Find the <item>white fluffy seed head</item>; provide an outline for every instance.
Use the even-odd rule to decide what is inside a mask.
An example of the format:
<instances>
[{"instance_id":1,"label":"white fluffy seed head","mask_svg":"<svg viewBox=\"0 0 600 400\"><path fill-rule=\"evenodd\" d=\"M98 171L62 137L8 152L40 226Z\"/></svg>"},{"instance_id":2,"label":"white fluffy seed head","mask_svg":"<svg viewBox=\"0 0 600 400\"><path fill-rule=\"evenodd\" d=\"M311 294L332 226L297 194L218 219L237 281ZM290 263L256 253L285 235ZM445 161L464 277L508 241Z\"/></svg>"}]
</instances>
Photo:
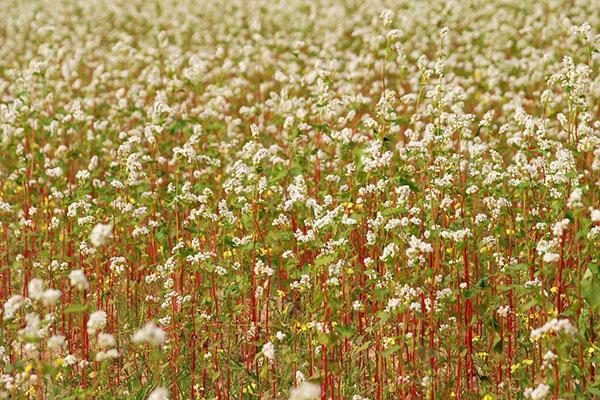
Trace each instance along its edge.
<instances>
[{"instance_id":1,"label":"white fluffy seed head","mask_svg":"<svg viewBox=\"0 0 600 400\"><path fill-rule=\"evenodd\" d=\"M159 387L151 392L148 398L148 400L169 400L169 393L167 389L162 387Z\"/></svg>"},{"instance_id":2,"label":"white fluffy seed head","mask_svg":"<svg viewBox=\"0 0 600 400\"><path fill-rule=\"evenodd\" d=\"M165 342L166 337L166 333L152 321L150 321L145 324L145 326L136 332L132 337L132 341L137 344L148 344L158 346Z\"/></svg>"},{"instance_id":3,"label":"white fluffy seed head","mask_svg":"<svg viewBox=\"0 0 600 400\"><path fill-rule=\"evenodd\" d=\"M100 333L98 336L98 343L99 347L103 348L107 348L114 347L116 343L113 335L105 333Z\"/></svg>"},{"instance_id":4,"label":"white fluffy seed head","mask_svg":"<svg viewBox=\"0 0 600 400\"><path fill-rule=\"evenodd\" d=\"M105 244L108 239L112 233L113 226L112 223L106 224L98 223L92 230L90 236L90 241L95 247L99 247Z\"/></svg>"},{"instance_id":5,"label":"white fluffy seed head","mask_svg":"<svg viewBox=\"0 0 600 400\"><path fill-rule=\"evenodd\" d=\"M313 400L318 399L321 395L321 388L318 384L308 381L304 381L297 387L292 389L291 391L289 400Z\"/></svg>"},{"instance_id":6,"label":"white fluffy seed head","mask_svg":"<svg viewBox=\"0 0 600 400\"><path fill-rule=\"evenodd\" d=\"M37 300L43 297L44 293L44 284L43 280L38 278L33 278L28 284L28 293L30 298L36 300Z\"/></svg>"},{"instance_id":7,"label":"white fluffy seed head","mask_svg":"<svg viewBox=\"0 0 600 400\"><path fill-rule=\"evenodd\" d=\"M44 305L49 306L54 306L60 297L61 297L62 293L60 290L50 288L45 290L42 297L42 301Z\"/></svg>"},{"instance_id":8,"label":"white fluffy seed head","mask_svg":"<svg viewBox=\"0 0 600 400\"><path fill-rule=\"evenodd\" d=\"M89 319L87 323L87 328L88 334L92 335L94 334L106 326L107 314L103 311L96 311L90 315Z\"/></svg>"},{"instance_id":9,"label":"white fluffy seed head","mask_svg":"<svg viewBox=\"0 0 600 400\"><path fill-rule=\"evenodd\" d=\"M80 290L85 290L89 289L89 284L87 279L82 269L78 269L70 272L69 277L71 286L75 287Z\"/></svg>"},{"instance_id":10,"label":"white fluffy seed head","mask_svg":"<svg viewBox=\"0 0 600 400\"><path fill-rule=\"evenodd\" d=\"M269 361L273 361L275 357L275 347L273 343L270 341L263 345L262 349L262 353L266 359L267 358Z\"/></svg>"}]
</instances>

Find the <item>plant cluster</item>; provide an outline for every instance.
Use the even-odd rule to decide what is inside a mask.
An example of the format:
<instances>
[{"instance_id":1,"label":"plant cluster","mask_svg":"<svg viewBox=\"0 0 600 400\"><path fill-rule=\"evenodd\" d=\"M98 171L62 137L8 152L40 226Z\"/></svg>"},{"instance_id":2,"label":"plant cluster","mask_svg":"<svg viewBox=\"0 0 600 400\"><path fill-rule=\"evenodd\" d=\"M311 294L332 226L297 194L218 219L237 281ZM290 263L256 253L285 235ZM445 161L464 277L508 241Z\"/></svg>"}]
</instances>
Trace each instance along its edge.
<instances>
[{"instance_id":1,"label":"plant cluster","mask_svg":"<svg viewBox=\"0 0 600 400\"><path fill-rule=\"evenodd\" d=\"M600 399L600 185L600 48L598 0L458 0L285 0L128 0L1 0L0 27L0 399L262 399L266 400L501 399Z\"/></svg>"}]
</instances>

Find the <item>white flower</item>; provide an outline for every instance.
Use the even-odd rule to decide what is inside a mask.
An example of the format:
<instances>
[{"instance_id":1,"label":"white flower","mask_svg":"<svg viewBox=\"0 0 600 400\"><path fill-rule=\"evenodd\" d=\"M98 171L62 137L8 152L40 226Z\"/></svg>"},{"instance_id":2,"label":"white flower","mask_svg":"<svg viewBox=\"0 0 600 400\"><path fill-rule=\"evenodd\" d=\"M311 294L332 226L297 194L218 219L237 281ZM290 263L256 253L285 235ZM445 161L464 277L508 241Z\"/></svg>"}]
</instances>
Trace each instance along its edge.
<instances>
[{"instance_id":1,"label":"white flower","mask_svg":"<svg viewBox=\"0 0 600 400\"><path fill-rule=\"evenodd\" d=\"M114 359L119 357L119 352L115 349L113 348L106 351L101 351L97 353L96 354L95 359L100 362L105 360Z\"/></svg>"},{"instance_id":2,"label":"white flower","mask_svg":"<svg viewBox=\"0 0 600 400\"><path fill-rule=\"evenodd\" d=\"M6 301L4 305L4 309L3 318L5 319L9 319L13 317L15 313L19 310L24 301L24 297L20 295L15 295L10 298Z\"/></svg>"},{"instance_id":3,"label":"white flower","mask_svg":"<svg viewBox=\"0 0 600 400\"><path fill-rule=\"evenodd\" d=\"M269 361L273 361L275 356L275 347L273 343L270 341L263 345L261 352Z\"/></svg>"},{"instance_id":4,"label":"white flower","mask_svg":"<svg viewBox=\"0 0 600 400\"><path fill-rule=\"evenodd\" d=\"M89 284L82 269L76 269L78 270L74 270L69 274L70 284L80 290L85 290L89 289Z\"/></svg>"},{"instance_id":5,"label":"white flower","mask_svg":"<svg viewBox=\"0 0 600 400\"><path fill-rule=\"evenodd\" d=\"M569 207L571 207L580 206L581 204L583 192L581 188L575 188L571 193L570 195L567 203Z\"/></svg>"},{"instance_id":6,"label":"white flower","mask_svg":"<svg viewBox=\"0 0 600 400\"><path fill-rule=\"evenodd\" d=\"M55 305L59 298L61 297L62 293L60 290L49 288L44 291L42 298L42 303L47 306L51 306Z\"/></svg>"},{"instance_id":7,"label":"white flower","mask_svg":"<svg viewBox=\"0 0 600 400\"><path fill-rule=\"evenodd\" d=\"M550 332L554 332L558 333L563 332L569 335L573 335L577 333L577 330L568 319L559 319L555 318L546 323L542 327L531 330L530 338L533 342L541 338L546 334Z\"/></svg>"},{"instance_id":8,"label":"white flower","mask_svg":"<svg viewBox=\"0 0 600 400\"><path fill-rule=\"evenodd\" d=\"M393 11L389 10L384 10L381 14L381 18L383 21L383 26L385 27L389 27L392 23L394 18L394 14Z\"/></svg>"},{"instance_id":9,"label":"white flower","mask_svg":"<svg viewBox=\"0 0 600 400\"><path fill-rule=\"evenodd\" d=\"M313 383L309 381L304 381L297 387L291 390L290 396L289 400L311 400L318 399L321 395L321 387L317 384Z\"/></svg>"},{"instance_id":10,"label":"white flower","mask_svg":"<svg viewBox=\"0 0 600 400\"><path fill-rule=\"evenodd\" d=\"M64 346L65 342L65 336L59 335L54 335L48 339L47 343L47 347L50 349L55 350L60 348Z\"/></svg>"},{"instance_id":11,"label":"white flower","mask_svg":"<svg viewBox=\"0 0 600 400\"><path fill-rule=\"evenodd\" d=\"M42 280L38 278L33 278L28 284L28 293L30 298L36 300L37 300L43 297L44 291L44 285L43 280Z\"/></svg>"},{"instance_id":12,"label":"white flower","mask_svg":"<svg viewBox=\"0 0 600 400\"><path fill-rule=\"evenodd\" d=\"M560 255L556 253L545 253L543 257L543 261L547 263L550 263L559 261L560 257Z\"/></svg>"},{"instance_id":13,"label":"white flower","mask_svg":"<svg viewBox=\"0 0 600 400\"><path fill-rule=\"evenodd\" d=\"M567 228L570 222L570 220L566 218L556 223L553 227L553 235L557 237L562 237L562 236L564 232Z\"/></svg>"},{"instance_id":14,"label":"white flower","mask_svg":"<svg viewBox=\"0 0 600 400\"><path fill-rule=\"evenodd\" d=\"M550 392L550 387L544 383L540 383L535 389L527 388L526 388L524 392L524 396L532 400L541 400L547 397Z\"/></svg>"},{"instance_id":15,"label":"white flower","mask_svg":"<svg viewBox=\"0 0 600 400\"><path fill-rule=\"evenodd\" d=\"M76 357L74 355L68 354L64 359L65 366L66 365L74 365L77 361Z\"/></svg>"},{"instance_id":16,"label":"white flower","mask_svg":"<svg viewBox=\"0 0 600 400\"><path fill-rule=\"evenodd\" d=\"M99 347L104 348L109 348L114 347L116 343L113 335L105 333L100 333L98 336L98 343Z\"/></svg>"},{"instance_id":17,"label":"white flower","mask_svg":"<svg viewBox=\"0 0 600 400\"><path fill-rule=\"evenodd\" d=\"M169 395L168 390L162 387L160 387L151 392L151 393L148 398L148 400L169 400Z\"/></svg>"},{"instance_id":18,"label":"white flower","mask_svg":"<svg viewBox=\"0 0 600 400\"><path fill-rule=\"evenodd\" d=\"M139 344L147 343L156 346L161 345L165 341L166 337L166 333L153 322L151 320L145 324L143 328L139 330L133 335L132 340L134 343Z\"/></svg>"},{"instance_id":19,"label":"white flower","mask_svg":"<svg viewBox=\"0 0 600 400\"><path fill-rule=\"evenodd\" d=\"M113 226L112 223L106 224L98 223L92 230L90 236L90 241L95 247L99 247L105 244L106 240L109 238L112 233Z\"/></svg>"},{"instance_id":20,"label":"white flower","mask_svg":"<svg viewBox=\"0 0 600 400\"><path fill-rule=\"evenodd\" d=\"M96 311L90 315L89 319L87 323L87 330L88 334L93 335L99 330L105 327L107 318L107 314L103 311Z\"/></svg>"}]
</instances>

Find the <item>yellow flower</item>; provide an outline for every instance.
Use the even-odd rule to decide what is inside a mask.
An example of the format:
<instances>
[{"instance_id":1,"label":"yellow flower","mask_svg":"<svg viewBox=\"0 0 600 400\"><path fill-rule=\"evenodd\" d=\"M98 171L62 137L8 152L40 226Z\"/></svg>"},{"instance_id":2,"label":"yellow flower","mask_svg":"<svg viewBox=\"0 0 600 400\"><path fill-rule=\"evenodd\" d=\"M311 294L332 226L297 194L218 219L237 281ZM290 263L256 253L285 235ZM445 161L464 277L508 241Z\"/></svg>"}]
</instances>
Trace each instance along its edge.
<instances>
[{"instance_id":1,"label":"yellow flower","mask_svg":"<svg viewBox=\"0 0 600 400\"><path fill-rule=\"evenodd\" d=\"M533 360L529 359L525 359L521 362L523 362L523 364L530 366L533 364Z\"/></svg>"},{"instance_id":2,"label":"yellow flower","mask_svg":"<svg viewBox=\"0 0 600 400\"><path fill-rule=\"evenodd\" d=\"M243 393L249 393L251 394L255 392L256 387L256 383L252 382L251 382L243 388Z\"/></svg>"}]
</instances>

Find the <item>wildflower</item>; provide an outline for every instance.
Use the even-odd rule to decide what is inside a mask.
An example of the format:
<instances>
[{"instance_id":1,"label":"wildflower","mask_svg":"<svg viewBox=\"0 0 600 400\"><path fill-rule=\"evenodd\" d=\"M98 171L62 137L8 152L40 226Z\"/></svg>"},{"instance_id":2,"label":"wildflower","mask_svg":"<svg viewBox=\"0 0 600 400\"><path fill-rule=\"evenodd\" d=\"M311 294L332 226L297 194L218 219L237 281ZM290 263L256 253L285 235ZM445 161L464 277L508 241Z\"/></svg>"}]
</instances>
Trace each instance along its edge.
<instances>
[{"instance_id":1,"label":"wildflower","mask_svg":"<svg viewBox=\"0 0 600 400\"><path fill-rule=\"evenodd\" d=\"M263 345L261 352L269 361L273 361L275 357L275 347L273 343L271 342L267 342L267 343Z\"/></svg>"},{"instance_id":2,"label":"wildflower","mask_svg":"<svg viewBox=\"0 0 600 400\"><path fill-rule=\"evenodd\" d=\"M47 347L52 350L54 350L62 348L65 344L66 339L65 336L61 335L54 335L48 339L47 343Z\"/></svg>"},{"instance_id":3,"label":"wildflower","mask_svg":"<svg viewBox=\"0 0 600 400\"><path fill-rule=\"evenodd\" d=\"M61 297L62 293L60 290L50 288L45 290L42 296L42 301L44 305L49 306L54 306L60 297Z\"/></svg>"},{"instance_id":4,"label":"wildflower","mask_svg":"<svg viewBox=\"0 0 600 400\"><path fill-rule=\"evenodd\" d=\"M71 286L73 286L80 290L85 290L89 289L89 284L82 269L76 269L78 270L73 270L69 275Z\"/></svg>"},{"instance_id":5,"label":"wildflower","mask_svg":"<svg viewBox=\"0 0 600 400\"><path fill-rule=\"evenodd\" d=\"M99 247L105 244L108 239L112 233L113 226L112 223L106 224L98 223L92 230L90 236L90 241L95 247Z\"/></svg>"},{"instance_id":6,"label":"wildflower","mask_svg":"<svg viewBox=\"0 0 600 400\"><path fill-rule=\"evenodd\" d=\"M291 391L289 400L313 400L318 399L321 395L321 388L318 384L308 381L304 381L297 387L292 389Z\"/></svg>"},{"instance_id":7,"label":"wildflower","mask_svg":"<svg viewBox=\"0 0 600 400\"><path fill-rule=\"evenodd\" d=\"M530 334L531 341L536 341L548 333L553 332L559 333L562 332L566 334L571 335L576 334L577 330L571 323L568 319L558 319L554 318L539 328L533 329Z\"/></svg>"},{"instance_id":8,"label":"wildflower","mask_svg":"<svg viewBox=\"0 0 600 400\"><path fill-rule=\"evenodd\" d=\"M389 27L392 23L393 22L394 14L391 10L386 10L381 13L381 18L383 22L383 26L385 27Z\"/></svg>"},{"instance_id":9,"label":"wildflower","mask_svg":"<svg viewBox=\"0 0 600 400\"><path fill-rule=\"evenodd\" d=\"M151 392L148 398L148 400L169 400L169 393L167 389L162 387L159 387Z\"/></svg>"},{"instance_id":10,"label":"wildflower","mask_svg":"<svg viewBox=\"0 0 600 400\"><path fill-rule=\"evenodd\" d=\"M93 335L99 330L106 326L107 318L107 314L103 311L96 311L90 315L87 324L87 330L88 334Z\"/></svg>"},{"instance_id":11,"label":"wildflower","mask_svg":"<svg viewBox=\"0 0 600 400\"><path fill-rule=\"evenodd\" d=\"M532 400L542 400L546 398L550 392L550 386L547 385L543 383L540 383L535 389L527 388L524 391L524 396Z\"/></svg>"},{"instance_id":12,"label":"wildflower","mask_svg":"<svg viewBox=\"0 0 600 400\"><path fill-rule=\"evenodd\" d=\"M105 333L100 333L98 336L98 345L102 348L107 348L114 347L116 343L113 335L112 335Z\"/></svg>"},{"instance_id":13,"label":"wildflower","mask_svg":"<svg viewBox=\"0 0 600 400\"><path fill-rule=\"evenodd\" d=\"M166 333L153 322L149 321L139 330L132 336L132 341L137 344L141 344L146 343L154 346L158 346L162 344L166 339Z\"/></svg>"},{"instance_id":14,"label":"wildflower","mask_svg":"<svg viewBox=\"0 0 600 400\"><path fill-rule=\"evenodd\" d=\"M64 364L67 365L73 365L77 363L77 360L75 356L70 354L68 354L68 355L64 357Z\"/></svg>"},{"instance_id":15,"label":"wildflower","mask_svg":"<svg viewBox=\"0 0 600 400\"><path fill-rule=\"evenodd\" d=\"M101 362L107 360L114 359L119 357L119 354L117 350L113 348L106 351L101 351L97 353L95 357L96 361Z\"/></svg>"},{"instance_id":16,"label":"wildflower","mask_svg":"<svg viewBox=\"0 0 600 400\"><path fill-rule=\"evenodd\" d=\"M11 319L14 315L20 308L24 301L24 297L19 295L15 295L10 298L6 301L4 305L4 309L3 318L6 319Z\"/></svg>"},{"instance_id":17,"label":"wildflower","mask_svg":"<svg viewBox=\"0 0 600 400\"><path fill-rule=\"evenodd\" d=\"M30 298L36 300L42 298L44 294L44 284L42 280L38 278L34 278L29 282L28 287L28 293Z\"/></svg>"}]
</instances>

